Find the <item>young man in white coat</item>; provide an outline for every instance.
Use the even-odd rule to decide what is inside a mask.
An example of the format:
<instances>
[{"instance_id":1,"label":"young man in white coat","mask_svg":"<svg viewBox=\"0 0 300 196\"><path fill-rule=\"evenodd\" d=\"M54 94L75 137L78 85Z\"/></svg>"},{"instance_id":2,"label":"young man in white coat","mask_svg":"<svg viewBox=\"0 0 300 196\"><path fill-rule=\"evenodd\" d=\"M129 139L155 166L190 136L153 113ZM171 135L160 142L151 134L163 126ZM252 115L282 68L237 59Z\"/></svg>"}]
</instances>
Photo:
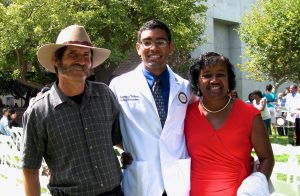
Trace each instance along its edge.
<instances>
[{"instance_id":1,"label":"young man in white coat","mask_svg":"<svg viewBox=\"0 0 300 196\"><path fill-rule=\"evenodd\" d=\"M162 22L156 20L152 20L145 23L138 32L138 41L136 44L137 53L141 56L142 62L135 70L115 78L110 84L110 87L115 94L122 108L120 119L121 129L123 140L124 150L132 154L133 162L123 171L123 190L126 196L150 196L157 195L180 196L189 195L190 185L190 160L186 146L184 133L183 129L186 110L190 97L190 91L188 85L188 81L173 72L167 63L169 58L174 48L169 28ZM158 78L160 82L160 95L157 96L154 83ZM159 104L155 97L160 96L161 100Z\"/></svg>"}]
</instances>

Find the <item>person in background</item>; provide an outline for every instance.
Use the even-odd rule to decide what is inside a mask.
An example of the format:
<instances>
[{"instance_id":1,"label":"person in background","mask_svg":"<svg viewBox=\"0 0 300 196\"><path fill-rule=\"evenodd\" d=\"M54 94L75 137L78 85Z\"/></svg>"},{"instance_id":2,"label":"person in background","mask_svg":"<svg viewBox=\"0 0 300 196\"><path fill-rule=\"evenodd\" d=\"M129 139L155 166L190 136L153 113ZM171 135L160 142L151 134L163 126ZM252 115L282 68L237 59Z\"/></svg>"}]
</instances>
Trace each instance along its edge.
<instances>
[{"instance_id":1,"label":"person in background","mask_svg":"<svg viewBox=\"0 0 300 196\"><path fill-rule=\"evenodd\" d=\"M233 99L239 98L238 97L238 95L236 90L232 90L230 93L230 97Z\"/></svg>"},{"instance_id":2,"label":"person in background","mask_svg":"<svg viewBox=\"0 0 300 196\"><path fill-rule=\"evenodd\" d=\"M289 87L286 87L283 92L283 97L281 102L281 106L284 107L286 102L286 95L290 93L289 90L290 92Z\"/></svg>"},{"instance_id":3,"label":"person in background","mask_svg":"<svg viewBox=\"0 0 300 196\"><path fill-rule=\"evenodd\" d=\"M25 193L29 196L40 195L39 170L44 157L50 171L50 180L48 187L52 195L57 196L66 195L123 196L120 185L121 181L121 169L113 147L115 145L121 144L122 140L119 128L119 115L120 109L114 95L106 84L88 81L85 79L91 74L91 70L106 60L110 54L110 50L93 46L89 37L84 27L79 25L71 25L62 30L59 34L55 44L48 44L41 47L38 51L37 56L40 64L48 70L57 74L58 79L47 92L40 96L28 107L23 116L24 134L21 163L23 169Z\"/></svg>"},{"instance_id":4,"label":"person in background","mask_svg":"<svg viewBox=\"0 0 300 196\"><path fill-rule=\"evenodd\" d=\"M20 127L20 126L16 120L17 116L17 113L15 109L11 108L10 107L8 114L8 126L11 130L12 127Z\"/></svg>"},{"instance_id":5,"label":"person in background","mask_svg":"<svg viewBox=\"0 0 300 196\"><path fill-rule=\"evenodd\" d=\"M287 109L287 116L286 118L290 127L288 130L289 143L292 144L300 145L300 132L299 128L300 108L300 95L297 91L297 85L293 84L289 87L290 93L286 95L286 101L285 106ZM296 142L294 142L294 138L296 138Z\"/></svg>"},{"instance_id":6,"label":"person in background","mask_svg":"<svg viewBox=\"0 0 300 196\"><path fill-rule=\"evenodd\" d=\"M282 92L278 93L277 97L278 97L277 101L275 105L275 106L279 106L280 107L285 105L286 104L283 105L282 103L284 95L284 94L285 93Z\"/></svg>"},{"instance_id":7,"label":"person in background","mask_svg":"<svg viewBox=\"0 0 300 196\"><path fill-rule=\"evenodd\" d=\"M110 82L110 87L115 94L122 108L120 118L120 122L125 152L131 153L134 161L123 172L123 188L126 196L188 196L190 189L190 158L187 151L183 130L184 124L185 112L191 96L188 86L188 81L173 72L168 64L169 57L172 53L174 47L170 29L163 22L156 20L150 20L141 27L138 33L138 41L135 48L143 61L135 70L115 78Z\"/></svg>"},{"instance_id":8,"label":"person in background","mask_svg":"<svg viewBox=\"0 0 300 196\"><path fill-rule=\"evenodd\" d=\"M254 100L253 95L251 91L248 95L248 100L245 101L245 103L252 105L253 100L253 98Z\"/></svg>"},{"instance_id":9,"label":"person in background","mask_svg":"<svg viewBox=\"0 0 300 196\"><path fill-rule=\"evenodd\" d=\"M274 131L276 131L275 126L276 120L276 116L275 105L277 101L278 97L277 96L273 91L273 87L272 84L268 84L267 86L266 84L266 89L264 94L262 95L266 98L267 102L267 109L269 110L271 117L271 126L272 126Z\"/></svg>"},{"instance_id":10,"label":"person in background","mask_svg":"<svg viewBox=\"0 0 300 196\"><path fill-rule=\"evenodd\" d=\"M271 116L269 110L267 108L267 103L266 99L263 95L261 91L257 90L256 90L252 92L252 93L254 100L252 102L253 106L259 110L262 118L264 122L268 132L271 136L272 133L271 126Z\"/></svg>"},{"instance_id":11,"label":"person in background","mask_svg":"<svg viewBox=\"0 0 300 196\"><path fill-rule=\"evenodd\" d=\"M284 94L285 93L281 92L280 93L279 92L277 96L278 98L276 105L275 103L276 117L276 122L280 117L280 119L284 119L286 115L285 112L284 105L286 104L282 104L283 100ZM287 133L286 129L282 126L277 125L277 133L282 136L285 135L287 135Z\"/></svg>"},{"instance_id":12,"label":"person in background","mask_svg":"<svg viewBox=\"0 0 300 196\"><path fill-rule=\"evenodd\" d=\"M185 132L188 149L191 157L191 196L207 196L218 195L235 196L240 194L251 195L269 195L267 179L271 176L274 163L274 159L266 128L258 110L252 106L245 103L239 99L232 99L227 93L235 88L236 81L233 66L225 56L213 52L209 52L203 55L189 68L190 82L191 86L194 93L201 97L199 101L195 102L188 107L185 120ZM260 162L257 172L252 173L252 164L251 153L253 147Z\"/></svg>"},{"instance_id":13,"label":"person in background","mask_svg":"<svg viewBox=\"0 0 300 196\"><path fill-rule=\"evenodd\" d=\"M4 107L2 110L2 117L0 121L0 134L6 135L9 136L11 135L11 133L8 128L8 121L9 109L11 108L7 107Z\"/></svg>"}]
</instances>

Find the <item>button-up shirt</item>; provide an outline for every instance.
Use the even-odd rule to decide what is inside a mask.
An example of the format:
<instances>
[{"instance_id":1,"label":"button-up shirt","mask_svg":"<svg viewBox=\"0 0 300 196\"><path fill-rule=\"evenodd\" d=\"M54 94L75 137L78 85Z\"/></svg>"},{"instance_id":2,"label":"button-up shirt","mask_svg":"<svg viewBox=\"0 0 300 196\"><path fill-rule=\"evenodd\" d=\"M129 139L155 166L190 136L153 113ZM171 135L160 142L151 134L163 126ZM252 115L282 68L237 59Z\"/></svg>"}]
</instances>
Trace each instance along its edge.
<instances>
[{"instance_id":1,"label":"button-up shirt","mask_svg":"<svg viewBox=\"0 0 300 196\"><path fill-rule=\"evenodd\" d=\"M51 176L49 188L52 193L60 191L70 195L94 195L112 190L120 184L121 178L121 169L117 158L114 152L113 145L121 143L121 136L119 128L119 106L116 101L114 96L108 87L104 84L87 81L81 105L79 105L63 94L55 83L51 89L42 96L37 98L27 109L23 116L24 132L24 145L22 157L22 168L36 169L40 168L42 162L42 158L44 158L50 170Z\"/></svg>"},{"instance_id":2,"label":"button-up shirt","mask_svg":"<svg viewBox=\"0 0 300 196\"><path fill-rule=\"evenodd\" d=\"M152 87L157 77L161 81L162 87L162 93L164 101L164 104L165 112L168 113L168 103L170 88L169 74L168 69L166 69L158 76L154 76L152 73L145 69L143 69L143 72L148 84L150 89L152 89Z\"/></svg>"}]
</instances>

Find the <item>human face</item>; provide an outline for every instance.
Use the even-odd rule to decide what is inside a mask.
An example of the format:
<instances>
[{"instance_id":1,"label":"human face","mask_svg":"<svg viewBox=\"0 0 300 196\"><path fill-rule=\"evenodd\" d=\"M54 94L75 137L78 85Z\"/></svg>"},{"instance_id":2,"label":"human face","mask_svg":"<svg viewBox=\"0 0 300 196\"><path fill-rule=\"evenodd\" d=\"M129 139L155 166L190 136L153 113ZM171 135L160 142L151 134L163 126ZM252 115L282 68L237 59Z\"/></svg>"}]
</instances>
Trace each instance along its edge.
<instances>
[{"instance_id":1,"label":"human face","mask_svg":"<svg viewBox=\"0 0 300 196\"><path fill-rule=\"evenodd\" d=\"M254 100L259 101L261 99L260 96L259 96L256 94L252 94L253 101Z\"/></svg>"},{"instance_id":2,"label":"human face","mask_svg":"<svg viewBox=\"0 0 300 196\"><path fill-rule=\"evenodd\" d=\"M5 113L2 115L7 116L9 115L9 111L5 111L7 112L3 112Z\"/></svg>"},{"instance_id":3,"label":"human face","mask_svg":"<svg viewBox=\"0 0 300 196\"><path fill-rule=\"evenodd\" d=\"M91 52L89 48L80 47L76 46L68 46L62 57L61 61L57 61L56 64L58 69L59 75L64 75L62 76L69 77L85 79L90 75L91 63Z\"/></svg>"},{"instance_id":4,"label":"human face","mask_svg":"<svg viewBox=\"0 0 300 196\"><path fill-rule=\"evenodd\" d=\"M236 91L232 91L230 95L233 99L237 98L238 96Z\"/></svg>"},{"instance_id":5,"label":"human face","mask_svg":"<svg viewBox=\"0 0 300 196\"><path fill-rule=\"evenodd\" d=\"M140 41L152 41L152 46L148 48L145 48L142 43L138 42L137 44L136 42L136 48L138 53L141 57L146 69L155 75L159 75L161 73L166 69L166 65L168 61L169 55L172 53L173 49L173 43L169 43L164 47L158 47L157 41L162 40L167 40L167 35L166 33L163 29L157 28L153 29L145 30L140 34Z\"/></svg>"},{"instance_id":6,"label":"human face","mask_svg":"<svg viewBox=\"0 0 300 196\"><path fill-rule=\"evenodd\" d=\"M15 120L17 116L17 113L16 112L11 115L11 119Z\"/></svg>"},{"instance_id":7,"label":"human face","mask_svg":"<svg viewBox=\"0 0 300 196\"><path fill-rule=\"evenodd\" d=\"M293 94L297 92L297 90L295 86L293 85L292 84L289 88L290 92Z\"/></svg>"},{"instance_id":8,"label":"human face","mask_svg":"<svg viewBox=\"0 0 300 196\"><path fill-rule=\"evenodd\" d=\"M283 97L283 93L279 93L278 95L278 99L281 100Z\"/></svg>"},{"instance_id":9,"label":"human face","mask_svg":"<svg viewBox=\"0 0 300 196\"><path fill-rule=\"evenodd\" d=\"M216 99L223 99L223 98L228 96L228 75L227 68L224 62L222 61L218 61L218 63L209 65L204 67L200 72L199 76L199 80L198 84L200 89L202 93L203 98Z\"/></svg>"}]
</instances>

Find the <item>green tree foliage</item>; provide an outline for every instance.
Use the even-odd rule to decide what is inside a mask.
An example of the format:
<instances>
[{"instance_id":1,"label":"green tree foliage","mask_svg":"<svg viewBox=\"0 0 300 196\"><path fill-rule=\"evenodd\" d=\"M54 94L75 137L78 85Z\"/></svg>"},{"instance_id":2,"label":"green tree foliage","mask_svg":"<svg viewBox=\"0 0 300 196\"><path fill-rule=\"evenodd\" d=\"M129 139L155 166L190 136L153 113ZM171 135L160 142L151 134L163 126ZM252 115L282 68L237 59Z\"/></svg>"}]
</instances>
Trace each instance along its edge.
<instances>
[{"instance_id":1,"label":"green tree foliage","mask_svg":"<svg viewBox=\"0 0 300 196\"><path fill-rule=\"evenodd\" d=\"M243 16L241 25L238 31L242 41L246 42L245 53L248 59L248 60L244 65L239 65L242 70L248 72L250 78L259 81L269 80L274 82L275 90L281 84L285 82L291 82L300 83L300 4L300 0L258 0L251 10Z\"/></svg>"},{"instance_id":2,"label":"green tree foliage","mask_svg":"<svg viewBox=\"0 0 300 196\"><path fill-rule=\"evenodd\" d=\"M94 45L110 49L112 53L109 59L100 67L107 78L101 78L106 82L108 77L113 70L117 68L120 62L128 59L130 52L134 51L135 43L137 40L137 32L140 26L147 20L156 18L163 21L169 25L172 31L175 42L176 51L175 49L171 63L175 69L181 70L183 66L188 64L190 59L189 54L195 47L203 42L202 35L205 28L205 13L208 8L201 3L207 0L154 0L150 1L146 0L87 0L83 1L79 0L8 0L9 4L4 3L0 3L0 70L10 72L13 77L23 84L35 88L41 88L41 84L50 79L43 67L39 64L36 57L36 53L39 47L47 43L54 43L57 36L60 30L71 24L79 24L85 26L90 35ZM34 72L34 77L30 79L26 76L29 70Z\"/></svg>"}]
</instances>

